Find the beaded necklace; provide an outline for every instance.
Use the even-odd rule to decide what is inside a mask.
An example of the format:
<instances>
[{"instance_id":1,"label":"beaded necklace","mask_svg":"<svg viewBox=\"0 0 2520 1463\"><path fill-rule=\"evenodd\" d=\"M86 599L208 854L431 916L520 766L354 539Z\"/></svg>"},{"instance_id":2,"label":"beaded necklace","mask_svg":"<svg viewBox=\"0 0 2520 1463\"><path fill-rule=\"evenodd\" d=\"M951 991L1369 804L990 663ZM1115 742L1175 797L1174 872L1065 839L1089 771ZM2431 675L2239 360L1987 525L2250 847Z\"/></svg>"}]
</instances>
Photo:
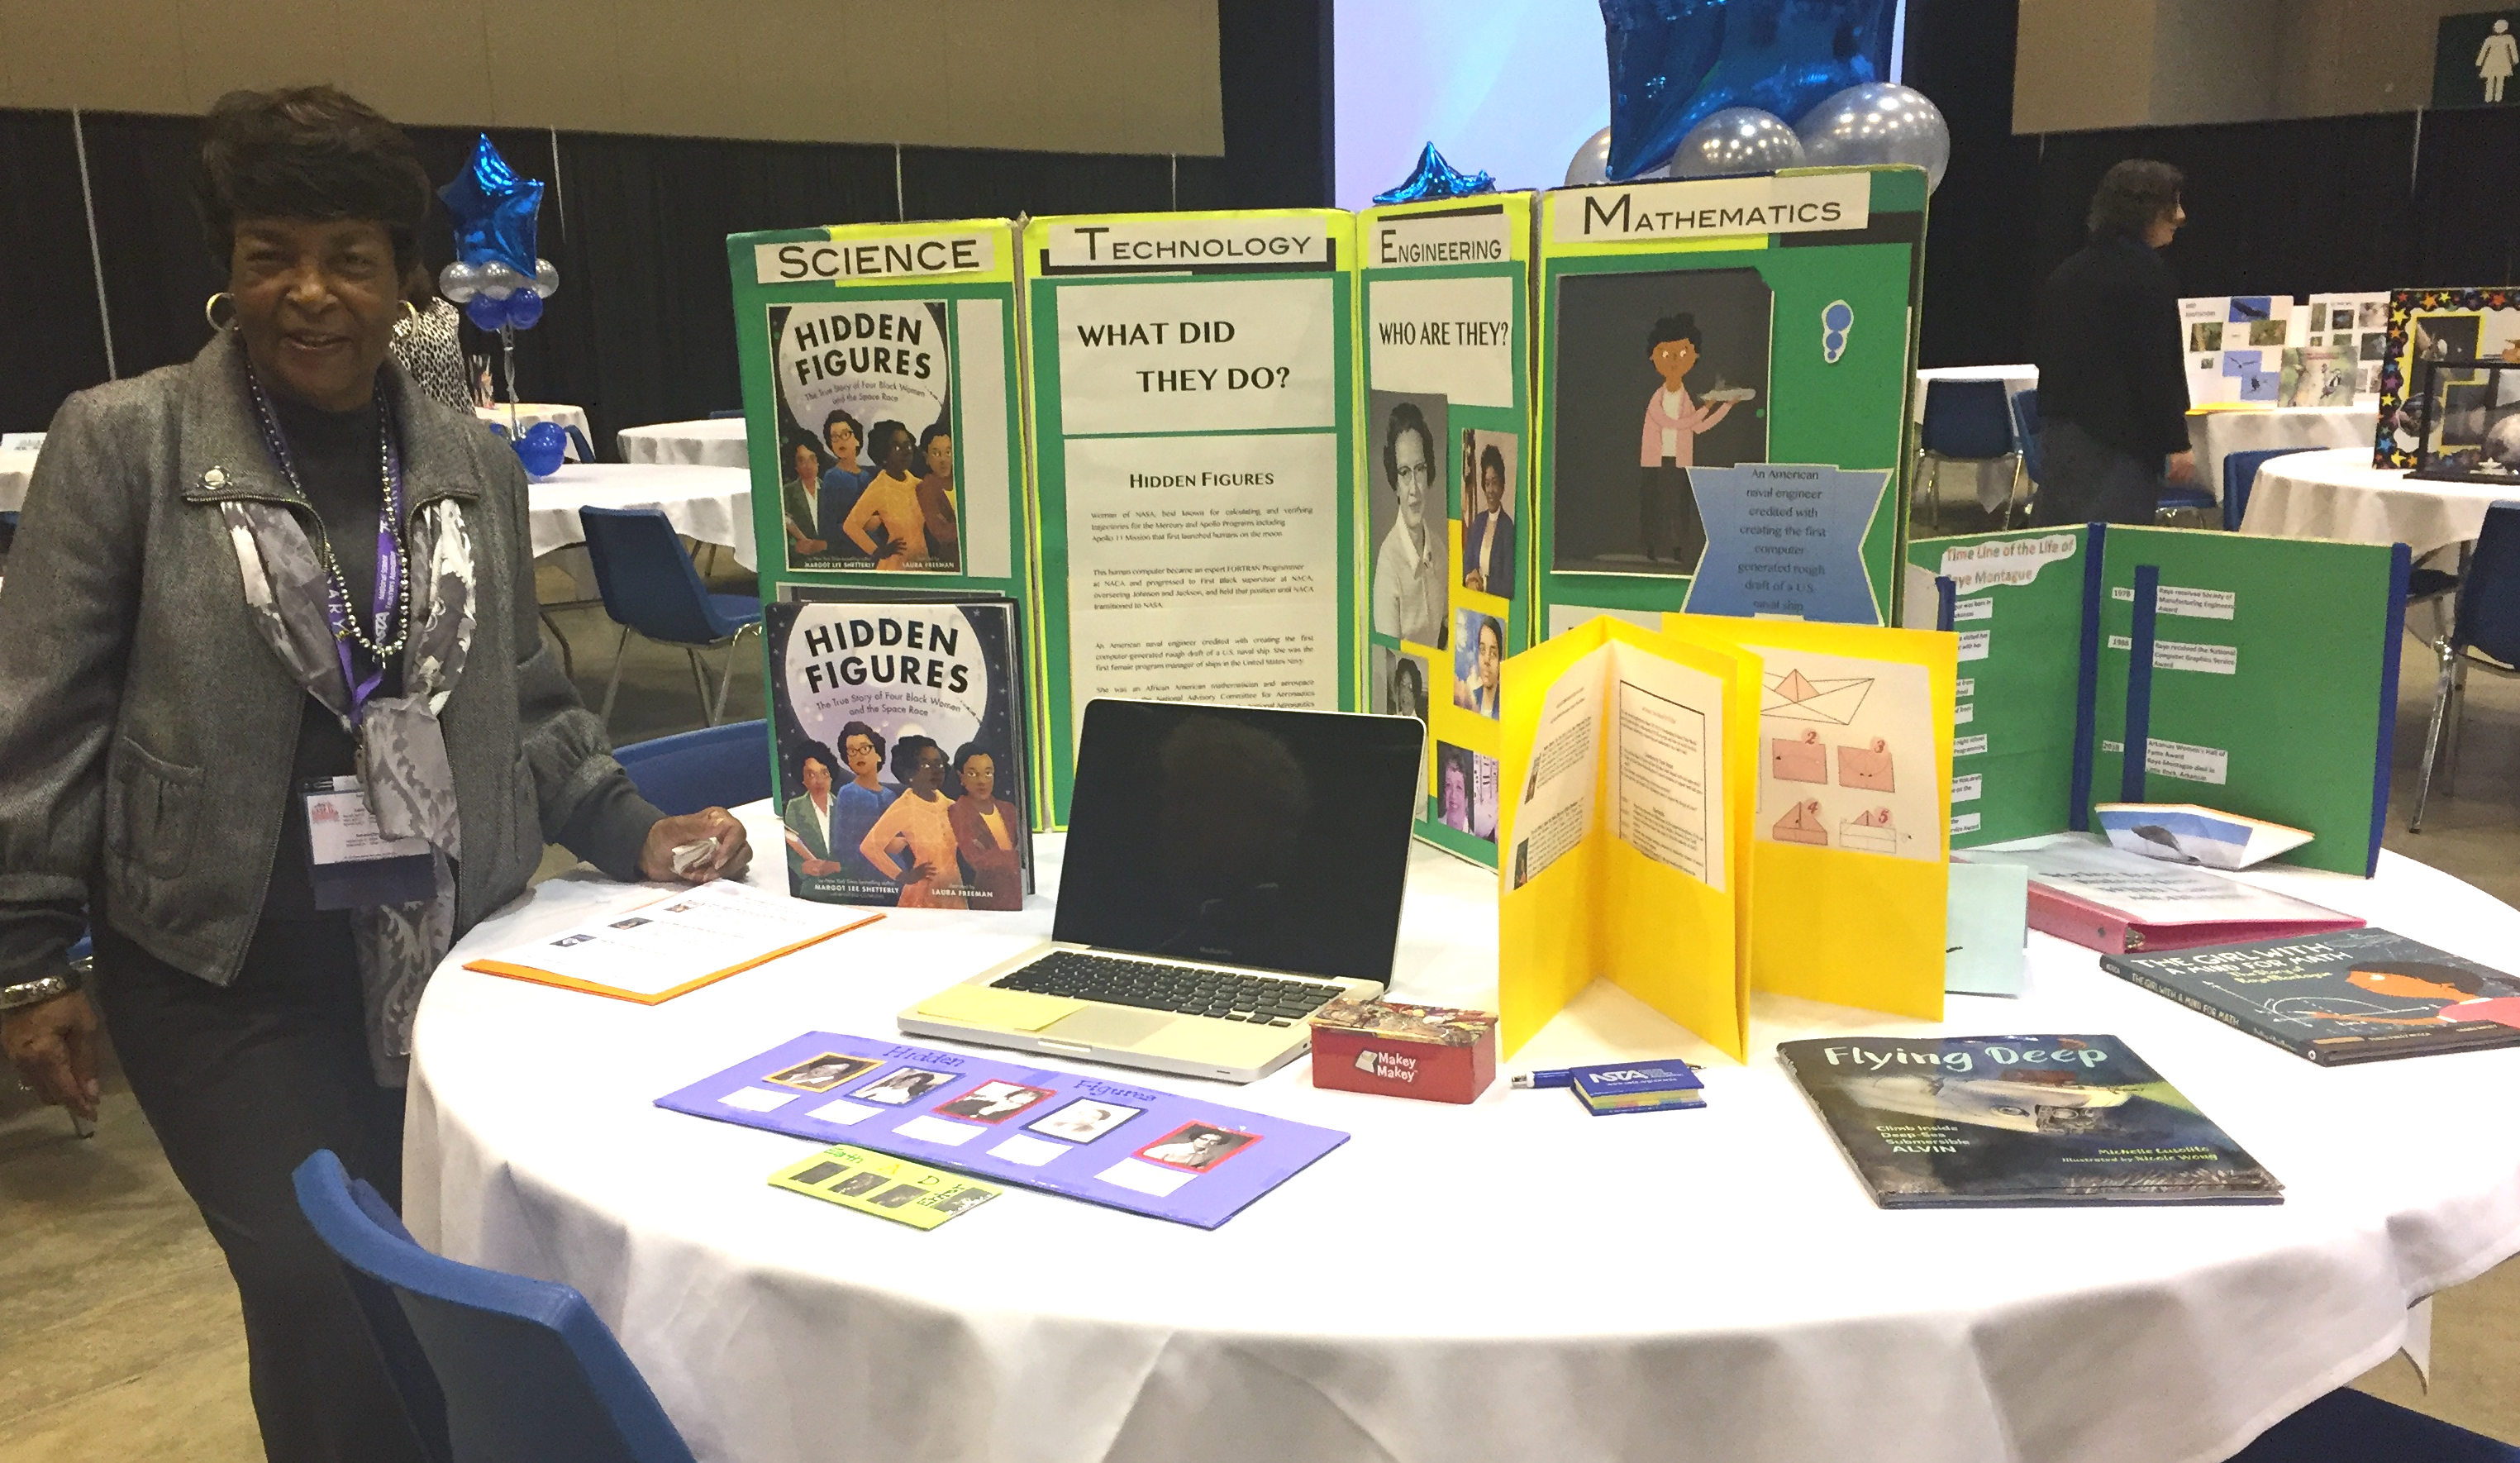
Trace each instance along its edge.
<instances>
[{"instance_id":1,"label":"beaded necklace","mask_svg":"<svg viewBox=\"0 0 2520 1463\"><path fill-rule=\"evenodd\" d=\"M405 647L410 629L410 582L399 534L402 500L402 474L389 404L380 392L375 399L379 422L379 462L384 495L380 517L373 633L363 627L351 605L347 583L318 515L312 539L323 560L327 577L327 615L338 643L354 723L367 698L382 681L385 665ZM264 389L248 364L246 373L264 442L299 500L312 506ZM354 644L376 669L364 681L355 673L351 649Z\"/></svg>"}]
</instances>

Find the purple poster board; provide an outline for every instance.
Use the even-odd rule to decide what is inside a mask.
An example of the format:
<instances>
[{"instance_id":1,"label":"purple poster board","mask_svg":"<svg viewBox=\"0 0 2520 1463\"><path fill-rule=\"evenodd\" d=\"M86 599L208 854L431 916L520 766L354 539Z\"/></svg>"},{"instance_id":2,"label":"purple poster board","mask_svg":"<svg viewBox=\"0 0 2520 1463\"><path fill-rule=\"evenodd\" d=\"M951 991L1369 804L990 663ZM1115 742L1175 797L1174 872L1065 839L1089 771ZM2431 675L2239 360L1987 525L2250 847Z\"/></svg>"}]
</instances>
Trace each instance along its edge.
<instances>
[{"instance_id":1,"label":"purple poster board","mask_svg":"<svg viewBox=\"0 0 2520 1463\"><path fill-rule=\"evenodd\" d=\"M1210 1230L1347 1139L1348 1134L1144 1087L915 1045L812 1031L655 1100L669 1110L828 1143L839 1142Z\"/></svg>"}]
</instances>

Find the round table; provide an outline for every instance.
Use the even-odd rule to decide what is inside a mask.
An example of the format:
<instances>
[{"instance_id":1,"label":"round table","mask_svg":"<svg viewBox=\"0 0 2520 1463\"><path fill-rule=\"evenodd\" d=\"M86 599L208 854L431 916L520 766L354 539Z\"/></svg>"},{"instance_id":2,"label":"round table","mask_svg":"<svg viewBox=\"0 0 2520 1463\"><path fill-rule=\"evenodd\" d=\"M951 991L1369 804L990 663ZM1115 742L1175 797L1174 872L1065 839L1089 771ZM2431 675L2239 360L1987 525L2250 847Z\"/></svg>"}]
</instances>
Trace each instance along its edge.
<instances>
[{"instance_id":1,"label":"round table","mask_svg":"<svg viewBox=\"0 0 2520 1463\"><path fill-rule=\"evenodd\" d=\"M17 513L22 505L38 454L34 449L0 450L0 513Z\"/></svg>"},{"instance_id":2,"label":"round table","mask_svg":"<svg viewBox=\"0 0 2520 1463\"><path fill-rule=\"evenodd\" d=\"M2359 447L2367 461L2376 431L2377 406L2369 404L2327 407L2226 408L2188 413L2188 434L2199 472L2198 482L2222 500L2224 456L2236 451L2272 448L2338 449Z\"/></svg>"},{"instance_id":3,"label":"round table","mask_svg":"<svg viewBox=\"0 0 2520 1463\"><path fill-rule=\"evenodd\" d=\"M626 429L615 435L622 460L631 463L690 464L742 468L748 466L746 425L742 417L675 422Z\"/></svg>"},{"instance_id":4,"label":"round table","mask_svg":"<svg viewBox=\"0 0 2520 1463\"><path fill-rule=\"evenodd\" d=\"M549 422L566 429L572 427L592 444L592 430L586 412L579 406L555 403L518 402L512 404L502 402L489 406L475 406L476 417L514 434L541 423ZM577 448L573 439L567 449L567 460L578 460Z\"/></svg>"},{"instance_id":5,"label":"round table","mask_svg":"<svg viewBox=\"0 0 2520 1463\"><path fill-rule=\"evenodd\" d=\"M700 1458L757 1463L834 1456L1054 1460L1712 1459L2182 1463L2224 1458L2271 1423L2382 1360L2409 1337L2409 1305L2520 1251L2520 1125L2500 1120L2520 1050L2323 1070L2099 972L2092 952L2032 935L2028 992L2016 999L1954 996L1945 1028L1781 998L1754 997L1751 1063L1724 1060L1615 988L1597 983L1516 1056L1514 1069L1673 1054L1705 1061L1706 1111L1593 1120L1562 1092L1494 1089L1462 1108L1313 1089L1302 1061L1250 1087L1197 1086L1227 1103L1349 1131L1354 1139L1212 1232L1018 1189L928 1234L774 1191L765 1179L813 1144L654 1109L653 1098L809 1029L888 1037L896 1011L1045 935L1050 899L1010 915L913 910L652 1009L461 971L460 963L647 896L582 874L553 881L473 932L440 970L420 1010L408 1111L405 1215L424 1244L452 1257L575 1284L610 1324ZM1821 1034L1934 1033L2118 1032L2289 1185L2282 1206L1898 1212L1875 1210L1772 1053L1778 1040ZM1423 847L1414 852L1395 971L1397 998L1484 1005L1494 996L1495 877ZM2259 878L2507 967L2520 914L2449 877L2385 853L2374 882L2291 870ZM760 884L783 877L768 804L747 807ZM1042 837L1043 888L1054 889L1060 839Z\"/></svg>"},{"instance_id":6,"label":"round table","mask_svg":"<svg viewBox=\"0 0 2520 1463\"><path fill-rule=\"evenodd\" d=\"M539 556L584 541L578 508L589 505L617 508L652 507L662 509L678 533L701 542L726 545L744 569L755 568L749 473L730 468L644 464L570 464L529 486L529 530L533 555Z\"/></svg>"},{"instance_id":7,"label":"round table","mask_svg":"<svg viewBox=\"0 0 2520 1463\"><path fill-rule=\"evenodd\" d=\"M2407 543L2415 559L2478 537L2488 506L2498 500L2520 498L2520 489L2508 484L2463 482L2408 478L2402 469L2372 467L2368 443L2362 446L2294 454L2269 460L2260 468L2241 527L2248 533L2377 543Z\"/></svg>"}]
</instances>

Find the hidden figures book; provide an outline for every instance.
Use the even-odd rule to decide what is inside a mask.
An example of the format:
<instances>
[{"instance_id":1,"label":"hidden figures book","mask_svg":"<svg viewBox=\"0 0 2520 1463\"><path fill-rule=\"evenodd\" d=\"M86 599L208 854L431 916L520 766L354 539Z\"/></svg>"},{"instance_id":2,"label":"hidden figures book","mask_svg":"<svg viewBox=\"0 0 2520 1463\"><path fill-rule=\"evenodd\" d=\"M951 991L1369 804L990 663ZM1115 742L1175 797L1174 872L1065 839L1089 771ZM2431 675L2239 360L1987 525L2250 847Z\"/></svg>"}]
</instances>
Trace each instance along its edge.
<instances>
[{"instance_id":1,"label":"hidden figures book","mask_svg":"<svg viewBox=\"0 0 2520 1463\"><path fill-rule=\"evenodd\" d=\"M782 600L764 606L779 805L791 895L823 901L912 908L1019 910L1032 886L1031 810L1015 605L1005 597L897 595L787 584Z\"/></svg>"},{"instance_id":2,"label":"hidden figures book","mask_svg":"<svg viewBox=\"0 0 2520 1463\"><path fill-rule=\"evenodd\" d=\"M2227 944L2158 955L2101 954L2101 966L2113 974L2320 1065L2342 1065L2410 1056L2520 1045L2520 979L2383 930L2367 928L2313 936Z\"/></svg>"},{"instance_id":3,"label":"hidden figures book","mask_svg":"<svg viewBox=\"0 0 2520 1463\"><path fill-rule=\"evenodd\" d=\"M1821 1116L1876 1204L1883 1209L2186 1203L2281 1203L2281 1183L2118 1038L2107 1035L2022 1035L1933 1039L1823 1038L1781 1043L1778 1055Z\"/></svg>"}]
</instances>

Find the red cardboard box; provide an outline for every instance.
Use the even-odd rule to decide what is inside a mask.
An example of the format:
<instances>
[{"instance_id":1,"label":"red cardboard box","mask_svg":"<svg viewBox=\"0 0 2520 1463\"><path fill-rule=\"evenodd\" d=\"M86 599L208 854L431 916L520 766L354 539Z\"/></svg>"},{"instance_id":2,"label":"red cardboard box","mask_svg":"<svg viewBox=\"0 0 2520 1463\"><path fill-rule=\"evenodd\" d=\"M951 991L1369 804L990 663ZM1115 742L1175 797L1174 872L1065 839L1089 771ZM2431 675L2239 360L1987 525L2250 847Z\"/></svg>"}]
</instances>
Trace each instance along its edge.
<instances>
[{"instance_id":1,"label":"red cardboard box","mask_svg":"<svg viewBox=\"0 0 2520 1463\"><path fill-rule=\"evenodd\" d=\"M1489 1013L1388 1002L1357 1002L1333 1001L1311 1015L1312 1074L1315 1086L1451 1103L1472 1103L1493 1081L1496 1070L1496 1016Z\"/></svg>"}]
</instances>

